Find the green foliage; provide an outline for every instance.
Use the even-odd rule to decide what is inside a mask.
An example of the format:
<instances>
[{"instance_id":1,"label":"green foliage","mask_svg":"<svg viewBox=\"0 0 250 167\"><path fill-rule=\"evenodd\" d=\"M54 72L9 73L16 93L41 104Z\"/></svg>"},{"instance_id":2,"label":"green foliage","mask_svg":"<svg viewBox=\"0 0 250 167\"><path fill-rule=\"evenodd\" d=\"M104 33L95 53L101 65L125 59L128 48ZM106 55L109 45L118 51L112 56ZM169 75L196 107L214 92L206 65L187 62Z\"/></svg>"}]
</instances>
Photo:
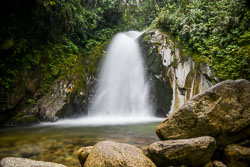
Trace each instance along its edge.
<instances>
[{"instance_id":1,"label":"green foliage","mask_svg":"<svg viewBox=\"0 0 250 167\"><path fill-rule=\"evenodd\" d=\"M154 20L157 15L158 10L166 4L166 1L158 0L144 0L137 4L136 2L132 1L128 2L127 7L126 5L124 10L123 17L123 27L125 30L129 30L133 29L138 30L143 30L147 28Z\"/></svg>"},{"instance_id":2,"label":"green foliage","mask_svg":"<svg viewBox=\"0 0 250 167\"><path fill-rule=\"evenodd\" d=\"M28 98L27 103L34 105L36 104L36 100L34 99L29 99Z\"/></svg>"},{"instance_id":3,"label":"green foliage","mask_svg":"<svg viewBox=\"0 0 250 167\"><path fill-rule=\"evenodd\" d=\"M4 8L9 10L2 9L2 14L0 32L0 74L0 88L1 102L1 110L9 105L5 102L9 95L18 84L25 85L33 78L38 82L38 90L25 90L28 94L19 101L29 105L34 105L37 99L50 90L52 85L56 80L66 78L74 82L74 91L87 94L88 85L92 78L98 70L97 67L103 54L103 50L113 35L119 31L130 30L142 30L155 27L167 32L181 45L185 55L191 55L198 66L200 61L208 63L212 68L215 73L221 80L230 79L245 78L250 79L249 59L250 49L249 8L246 1L236 0L232 1L228 0L220 0L214 1L204 0L200 1L194 0L163 0L142 0L138 4L136 0L61 0L26 0L24 1L14 0L5 1ZM172 65L177 68L177 59L175 58ZM153 67L156 71L161 67ZM35 98L34 91L37 93Z\"/></svg>"},{"instance_id":4,"label":"green foliage","mask_svg":"<svg viewBox=\"0 0 250 167\"><path fill-rule=\"evenodd\" d=\"M61 79L66 79L74 84L73 93L80 94L87 96L89 83L97 71L97 65L103 54L102 50L113 35L117 32L122 30L124 4L122 0L95 0L91 1L79 0L27 0L23 1L15 0L10 0L5 2L0 8L3 7L2 12L0 31L0 74L0 93L1 97L0 118L0 124L4 121L14 116L22 109L35 104L37 100L50 91L54 82ZM24 93L14 99L14 104L10 104L13 100L8 99L19 90L23 90ZM67 99L71 99L69 92ZM26 115L22 112L24 119ZM19 115L18 119L23 117Z\"/></svg>"},{"instance_id":5,"label":"green foliage","mask_svg":"<svg viewBox=\"0 0 250 167\"><path fill-rule=\"evenodd\" d=\"M1 74L0 79L0 83L3 88L8 90L14 86L16 77L23 71L28 71L34 77L41 77L41 87L46 93L50 88L51 84L57 79L75 75L75 64L83 61L87 61L93 48L101 45L115 34L119 30L118 26L122 13L123 0L109 0L93 1L69 0L65 2L64 0L44 0L38 1L28 0L24 2L12 0L6 4L11 9L5 13L6 17L1 20L2 25L0 29L0 53L1 57L0 68Z\"/></svg>"},{"instance_id":6,"label":"green foliage","mask_svg":"<svg viewBox=\"0 0 250 167\"><path fill-rule=\"evenodd\" d=\"M176 56L174 56L174 59L171 65L172 67L177 68L178 64L178 58L177 60Z\"/></svg>"},{"instance_id":7,"label":"green foliage","mask_svg":"<svg viewBox=\"0 0 250 167\"><path fill-rule=\"evenodd\" d=\"M213 1L205 0L201 1L191 0L182 1L178 0L176 1L168 1L167 5L161 8L157 18L155 20L154 24L170 34L181 42L182 46L186 53L192 56L197 63L203 61L209 64L212 68L215 74L222 80L243 78L250 79L249 60L249 36L250 28L249 30L250 12L246 1L237 0L233 1L225 0Z\"/></svg>"}]
</instances>

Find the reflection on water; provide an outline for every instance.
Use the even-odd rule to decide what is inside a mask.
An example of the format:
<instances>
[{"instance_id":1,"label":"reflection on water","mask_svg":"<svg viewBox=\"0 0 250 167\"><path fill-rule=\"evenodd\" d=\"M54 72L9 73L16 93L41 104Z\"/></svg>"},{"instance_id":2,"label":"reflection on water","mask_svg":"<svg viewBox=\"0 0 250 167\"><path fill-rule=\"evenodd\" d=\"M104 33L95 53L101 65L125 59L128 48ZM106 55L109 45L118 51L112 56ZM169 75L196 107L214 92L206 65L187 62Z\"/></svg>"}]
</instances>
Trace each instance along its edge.
<instances>
[{"instance_id":1,"label":"reflection on water","mask_svg":"<svg viewBox=\"0 0 250 167\"><path fill-rule=\"evenodd\" d=\"M81 166L78 162L77 155L77 151L80 147L85 146L93 145L99 141L104 140L109 140L126 143L132 144L144 150L148 147L147 146L158 139L155 133L156 126L160 124L158 123L153 123L130 125L103 126L101 127L92 127L68 126L70 127L62 126L38 126L34 127L12 128L8 128L0 129L0 159L9 156L15 156L29 158L36 160L55 162L70 166Z\"/></svg>"}]
</instances>

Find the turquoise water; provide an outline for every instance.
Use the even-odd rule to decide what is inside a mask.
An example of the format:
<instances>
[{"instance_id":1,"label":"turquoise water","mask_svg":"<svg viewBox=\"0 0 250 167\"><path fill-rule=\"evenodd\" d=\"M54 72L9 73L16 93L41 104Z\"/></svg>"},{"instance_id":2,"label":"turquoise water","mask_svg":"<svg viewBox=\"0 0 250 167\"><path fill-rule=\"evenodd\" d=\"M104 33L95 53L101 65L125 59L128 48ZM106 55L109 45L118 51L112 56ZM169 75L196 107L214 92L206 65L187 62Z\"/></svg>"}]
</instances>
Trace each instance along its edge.
<instances>
[{"instance_id":1,"label":"turquoise water","mask_svg":"<svg viewBox=\"0 0 250 167\"><path fill-rule=\"evenodd\" d=\"M8 156L12 156L23 157L38 160L54 162L60 163L69 166L76 167L80 166L77 157L77 151L80 147L93 145L99 141L108 140L132 144L146 151L147 146L155 141L159 140L155 133L155 130L159 122L155 123L149 123L129 125L120 125L92 127L90 126L67 126L59 125L53 126L49 125L45 126L21 127L13 128L6 128L0 129L0 159Z\"/></svg>"}]
</instances>

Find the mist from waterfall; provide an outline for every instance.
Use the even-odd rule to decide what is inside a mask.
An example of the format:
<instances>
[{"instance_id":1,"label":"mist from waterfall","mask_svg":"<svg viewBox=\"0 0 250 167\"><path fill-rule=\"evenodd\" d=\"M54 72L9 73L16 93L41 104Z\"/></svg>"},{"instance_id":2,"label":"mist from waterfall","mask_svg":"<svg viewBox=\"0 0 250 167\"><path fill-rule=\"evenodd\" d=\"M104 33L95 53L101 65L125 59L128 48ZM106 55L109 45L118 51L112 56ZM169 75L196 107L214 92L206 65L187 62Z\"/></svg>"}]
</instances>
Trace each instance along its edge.
<instances>
[{"instance_id":1,"label":"mist from waterfall","mask_svg":"<svg viewBox=\"0 0 250 167\"><path fill-rule=\"evenodd\" d=\"M110 44L107 53L105 57L98 76L98 80L97 91L95 96L89 109L89 116L133 116L137 117L148 116L152 115L152 110L149 104L149 88L145 78L144 61L140 50L139 43L137 39L142 33L135 31L130 31L128 32L118 33L113 39Z\"/></svg>"}]
</instances>

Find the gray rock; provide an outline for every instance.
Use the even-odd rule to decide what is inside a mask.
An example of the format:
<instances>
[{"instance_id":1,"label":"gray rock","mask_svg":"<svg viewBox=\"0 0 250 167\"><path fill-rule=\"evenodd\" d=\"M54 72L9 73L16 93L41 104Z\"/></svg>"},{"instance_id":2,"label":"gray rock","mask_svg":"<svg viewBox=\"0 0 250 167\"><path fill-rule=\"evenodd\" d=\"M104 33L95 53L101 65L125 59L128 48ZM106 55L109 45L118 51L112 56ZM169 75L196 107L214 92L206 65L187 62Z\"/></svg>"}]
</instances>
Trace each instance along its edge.
<instances>
[{"instance_id":1,"label":"gray rock","mask_svg":"<svg viewBox=\"0 0 250 167\"><path fill-rule=\"evenodd\" d=\"M157 29L153 29L144 33L144 36L141 41L141 45L143 48L145 59L145 63L147 70L147 75L151 83L151 95L150 99L155 106L157 116L162 116L166 117L166 114L171 113L182 105L189 99L193 96L207 89L213 85L209 80L214 80L213 74L211 69L208 65L204 63L200 63L199 69L194 67L199 67L190 56L184 55L179 47L177 42L172 39L165 33Z\"/></svg>"},{"instance_id":2,"label":"gray rock","mask_svg":"<svg viewBox=\"0 0 250 167\"><path fill-rule=\"evenodd\" d=\"M80 92L72 91L76 88L75 87L74 81L71 81L66 79L62 79L54 82L52 86L51 91L44 96L38 100L37 105L38 114L41 121L57 121L59 117L60 118L69 117L76 115L82 114L86 114L87 94L83 92L85 91ZM76 90L80 91L80 89Z\"/></svg>"},{"instance_id":3,"label":"gray rock","mask_svg":"<svg viewBox=\"0 0 250 167\"><path fill-rule=\"evenodd\" d=\"M112 142L110 141L101 141L96 144L88 156L87 159L84 164L84 167L156 167L152 161L144 155L142 150L139 149L134 146L128 144Z\"/></svg>"},{"instance_id":4,"label":"gray rock","mask_svg":"<svg viewBox=\"0 0 250 167\"><path fill-rule=\"evenodd\" d=\"M56 117L57 112L60 111L67 102L67 95L73 87L72 86L74 85L67 80L60 80L56 82L52 85L51 92L50 92L46 95L42 97L42 98L38 100L38 105L37 103L39 113L38 113L40 118L42 118L42 120L51 121L55 121L59 118Z\"/></svg>"},{"instance_id":5,"label":"gray rock","mask_svg":"<svg viewBox=\"0 0 250 167\"><path fill-rule=\"evenodd\" d=\"M223 162L215 160L214 162L213 160L213 163L214 167L227 167Z\"/></svg>"},{"instance_id":6,"label":"gray rock","mask_svg":"<svg viewBox=\"0 0 250 167\"><path fill-rule=\"evenodd\" d=\"M214 75L211 68L210 67L207 63L201 62L199 64L199 69L201 73L205 76L206 76L211 79L213 79L217 81L218 81L216 77Z\"/></svg>"},{"instance_id":7,"label":"gray rock","mask_svg":"<svg viewBox=\"0 0 250 167\"><path fill-rule=\"evenodd\" d=\"M215 139L213 137L205 136L203 137L202 137L187 139L172 140L162 141L156 142L150 145L148 149L148 154L149 156L157 166L162 166L179 165L184 164L190 166L200 166L205 164L209 162L214 152L216 145Z\"/></svg>"},{"instance_id":8,"label":"gray rock","mask_svg":"<svg viewBox=\"0 0 250 167\"><path fill-rule=\"evenodd\" d=\"M2 167L66 167L66 166L61 164L49 162L37 161L29 159L24 158L10 157L6 157L1 160L0 165Z\"/></svg>"},{"instance_id":9,"label":"gray rock","mask_svg":"<svg viewBox=\"0 0 250 167\"><path fill-rule=\"evenodd\" d=\"M187 102L178 110L170 116L157 127L156 132L159 138L163 140L176 139L183 139L196 137L203 136L212 136L216 138L216 141L219 146L223 146L240 141L247 139L250 135L250 99L250 82L242 79L234 81L230 80L222 82L214 86L201 94L197 95L192 98Z\"/></svg>"}]
</instances>

